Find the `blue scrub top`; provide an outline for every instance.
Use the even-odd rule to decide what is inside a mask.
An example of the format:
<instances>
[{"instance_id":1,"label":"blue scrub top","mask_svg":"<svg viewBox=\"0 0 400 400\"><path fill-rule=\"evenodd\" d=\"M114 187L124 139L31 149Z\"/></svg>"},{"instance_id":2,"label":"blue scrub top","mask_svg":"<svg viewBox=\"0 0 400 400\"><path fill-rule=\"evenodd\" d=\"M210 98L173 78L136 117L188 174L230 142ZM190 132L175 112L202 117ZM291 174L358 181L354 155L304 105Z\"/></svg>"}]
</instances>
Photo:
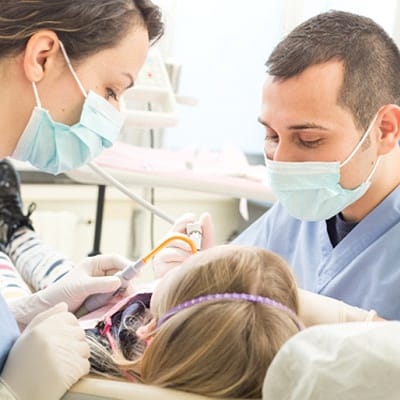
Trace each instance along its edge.
<instances>
[{"instance_id":1,"label":"blue scrub top","mask_svg":"<svg viewBox=\"0 0 400 400\"><path fill-rule=\"evenodd\" d=\"M327 229L326 221L312 222L301 221L290 216L280 203L276 203L272 208L235 239L235 243L240 244L253 245L273 251L285 258L292 268L300 287L324 295L339 299L353 305L366 309L375 309L381 317L392 319L400 319L400 187L398 187L348 233L334 248L331 244Z\"/></svg>"},{"instance_id":2,"label":"blue scrub top","mask_svg":"<svg viewBox=\"0 0 400 400\"><path fill-rule=\"evenodd\" d=\"M3 369L6 360L9 352L20 333L18 326L14 317L5 301L0 294L0 374Z\"/></svg>"}]
</instances>

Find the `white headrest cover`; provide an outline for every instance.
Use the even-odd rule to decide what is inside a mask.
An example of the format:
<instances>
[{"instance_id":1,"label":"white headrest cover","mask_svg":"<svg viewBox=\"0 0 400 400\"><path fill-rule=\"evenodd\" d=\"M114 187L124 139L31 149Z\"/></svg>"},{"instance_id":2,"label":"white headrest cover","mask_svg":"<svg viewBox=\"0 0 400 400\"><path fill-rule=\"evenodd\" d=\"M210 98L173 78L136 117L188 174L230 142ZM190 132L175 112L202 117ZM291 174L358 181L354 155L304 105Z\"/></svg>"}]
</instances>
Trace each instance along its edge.
<instances>
[{"instance_id":1,"label":"white headrest cover","mask_svg":"<svg viewBox=\"0 0 400 400\"><path fill-rule=\"evenodd\" d=\"M306 329L293 337L281 348L268 369L263 389L263 400L303 400L314 399L335 400L339 399L352 400L370 400L374 399L396 400L400 399L400 322L372 322L337 324L316 326Z\"/></svg>"}]
</instances>

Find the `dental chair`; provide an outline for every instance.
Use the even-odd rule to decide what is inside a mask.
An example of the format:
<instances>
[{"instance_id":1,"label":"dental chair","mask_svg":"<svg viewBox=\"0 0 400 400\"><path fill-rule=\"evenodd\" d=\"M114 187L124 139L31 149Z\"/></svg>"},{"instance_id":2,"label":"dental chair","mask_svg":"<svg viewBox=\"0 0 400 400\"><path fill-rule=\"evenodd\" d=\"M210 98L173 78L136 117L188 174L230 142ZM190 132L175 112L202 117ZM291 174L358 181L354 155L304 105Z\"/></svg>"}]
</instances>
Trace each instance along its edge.
<instances>
[{"instance_id":1,"label":"dental chair","mask_svg":"<svg viewBox=\"0 0 400 400\"><path fill-rule=\"evenodd\" d=\"M279 351L267 372L263 389L263 400L378 400L400 400L400 322L388 321L386 322L371 322L322 325L309 328L292 337ZM209 397L146 385L106 380L101 378L87 377L78 382L63 398L63 400L157 400L210 400Z\"/></svg>"},{"instance_id":2,"label":"dental chair","mask_svg":"<svg viewBox=\"0 0 400 400\"><path fill-rule=\"evenodd\" d=\"M134 383L122 381L117 381L89 376L82 379L70 389L68 393L61 400L150 400L211 400L212 398L176 390L160 388L155 386Z\"/></svg>"},{"instance_id":3,"label":"dental chair","mask_svg":"<svg viewBox=\"0 0 400 400\"><path fill-rule=\"evenodd\" d=\"M166 389L148 385L131 383L132 382L119 381L89 376L83 378L69 390L69 391L61 400L65 400L149 400L209 400L210 398L180 391L170 389Z\"/></svg>"}]
</instances>

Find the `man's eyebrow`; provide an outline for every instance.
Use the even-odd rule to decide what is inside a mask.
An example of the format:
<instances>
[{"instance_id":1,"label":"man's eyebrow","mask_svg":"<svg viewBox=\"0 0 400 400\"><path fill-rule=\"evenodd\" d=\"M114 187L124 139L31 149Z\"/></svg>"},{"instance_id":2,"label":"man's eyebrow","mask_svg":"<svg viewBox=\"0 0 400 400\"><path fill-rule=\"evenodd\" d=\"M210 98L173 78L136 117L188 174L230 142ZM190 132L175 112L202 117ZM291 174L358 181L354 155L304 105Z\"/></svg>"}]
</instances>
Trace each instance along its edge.
<instances>
[{"instance_id":1,"label":"man's eyebrow","mask_svg":"<svg viewBox=\"0 0 400 400\"><path fill-rule=\"evenodd\" d=\"M302 123L304 124L300 124L288 126L288 129L291 130L301 130L314 129L327 130L327 128L321 125L319 125L315 123Z\"/></svg>"},{"instance_id":2,"label":"man's eyebrow","mask_svg":"<svg viewBox=\"0 0 400 400\"><path fill-rule=\"evenodd\" d=\"M125 88L128 89L134 86L135 82L133 76L131 74L127 73L123 73L123 75L127 77L130 81L130 84Z\"/></svg>"},{"instance_id":3,"label":"man's eyebrow","mask_svg":"<svg viewBox=\"0 0 400 400\"><path fill-rule=\"evenodd\" d=\"M327 128L321 125L319 125L315 123L305 123L301 124L291 125L286 128L289 130L301 130L314 129L327 130ZM272 129L268 124L259 117L257 119L258 122L268 128Z\"/></svg>"}]
</instances>

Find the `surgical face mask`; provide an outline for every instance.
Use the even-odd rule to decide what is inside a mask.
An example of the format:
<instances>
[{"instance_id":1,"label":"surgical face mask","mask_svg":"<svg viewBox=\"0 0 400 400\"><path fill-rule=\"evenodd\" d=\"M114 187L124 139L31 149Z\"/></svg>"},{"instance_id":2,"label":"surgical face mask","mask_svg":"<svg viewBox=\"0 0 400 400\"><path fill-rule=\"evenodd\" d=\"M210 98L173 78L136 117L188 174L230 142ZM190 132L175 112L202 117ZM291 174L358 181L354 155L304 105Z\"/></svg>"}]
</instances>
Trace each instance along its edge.
<instances>
[{"instance_id":1,"label":"surgical face mask","mask_svg":"<svg viewBox=\"0 0 400 400\"><path fill-rule=\"evenodd\" d=\"M72 74L85 98L79 122L71 126L54 121L48 111L42 108L36 85L32 81L36 104L29 121L17 144L12 157L24 161L28 161L37 168L49 173L56 174L80 167L94 158L103 150L111 146L121 130L123 123L123 115L102 97L92 91L86 92L76 74L61 42L60 43L61 51Z\"/></svg>"},{"instance_id":2,"label":"surgical face mask","mask_svg":"<svg viewBox=\"0 0 400 400\"><path fill-rule=\"evenodd\" d=\"M380 159L379 156L367 179L354 189L344 189L340 183L340 169L350 161L369 135L376 118L376 115L358 144L347 158L342 162L282 162L265 159L267 170L267 182L281 203L293 217L307 221L321 221L332 217L363 196L371 184L371 178L376 170Z\"/></svg>"}]
</instances>

